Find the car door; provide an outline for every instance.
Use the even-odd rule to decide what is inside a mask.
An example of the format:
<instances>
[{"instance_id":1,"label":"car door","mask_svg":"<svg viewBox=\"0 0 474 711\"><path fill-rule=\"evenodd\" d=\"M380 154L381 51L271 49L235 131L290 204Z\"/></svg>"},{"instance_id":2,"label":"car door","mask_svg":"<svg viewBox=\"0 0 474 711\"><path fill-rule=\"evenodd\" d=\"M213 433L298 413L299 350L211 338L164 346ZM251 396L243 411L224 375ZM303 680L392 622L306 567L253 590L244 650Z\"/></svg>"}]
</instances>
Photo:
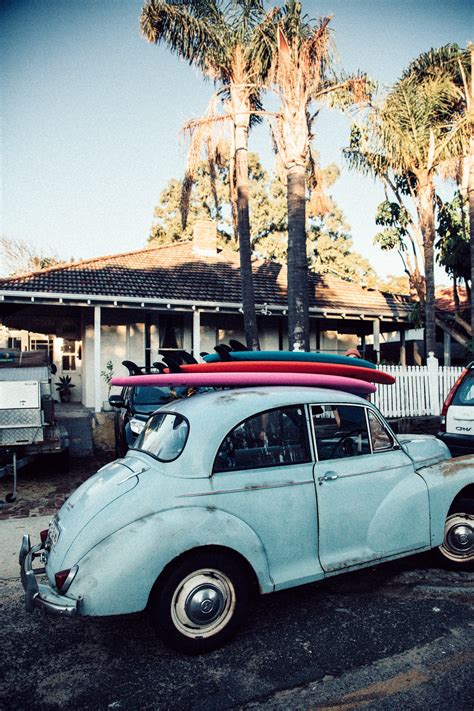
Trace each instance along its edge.
<instances>
[{"instance_id":1,"label":"car door","mask_svg":"<svg viewBox=\"0 0 474 711\"><path fill-rule=\"evenodd\" d=\"M322 567L326 573L428 547L430 543L429 504L426 483L415 472L410 458L399 446L385 424L373 410L361 405L315 405L311 407L312 420L318 460L314 467L317 496L319 536L319 556Z\"/></svg>"},{"instance_id":2,"label":"car door","mask_svg":"<svg viewBox=\"0 0 474 711\"><path fill-rule=\"evenodd\" d=\"M474 444L474 370L470 370L464 377L455 393L446 415L446 432L465 436L467 441L472 436Z\"/></svg>"},{"instance_id":3,"label":"car door","mask_svg":"<svg viewBox=\"0 0 474 711\"><path fill-rule=\"evenodd\" d=\"M244 521L257 534L266 552L270 573L276 590L324 577L318 558L316 500L313 472L314 462L308 434L307 412L303 406L289 406L261 412L240 423L229 432L219 447L213 468L212 493L218 500L219 507Z\"/></svg>"}]
</instances>

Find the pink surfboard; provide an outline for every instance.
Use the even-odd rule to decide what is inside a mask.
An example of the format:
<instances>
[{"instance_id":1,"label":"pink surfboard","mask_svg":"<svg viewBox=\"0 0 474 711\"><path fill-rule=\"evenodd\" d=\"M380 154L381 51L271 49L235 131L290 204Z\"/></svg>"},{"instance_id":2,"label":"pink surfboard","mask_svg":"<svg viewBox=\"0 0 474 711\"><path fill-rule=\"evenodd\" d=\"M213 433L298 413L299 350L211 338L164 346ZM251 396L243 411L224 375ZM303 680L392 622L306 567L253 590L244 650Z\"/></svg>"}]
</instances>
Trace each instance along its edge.
<instances>
[{"instance_id":1,"label":"pink surfboard","mask_svg":"<svg viewBox=\"0 0 474 711\"><path fill-rule=\"evenodd\" d=\"M300 361L225 361L180 365L180 371L187 373L219 373L230 372L235 373L252 372L301 373L327 375L337 375L380 384L394 384L395 378L388 373L371 368L335 363Z\"/></svg>"},{"instance_id":2,"label":"pink surfboard","mask_svg":"<svg viewBox=\"0 0 474 711\"><path fill-rule=\"evenodd\" d=\"M341 390L362 395L372 393L377 390L373 384L358 379L334 375L280 372L226 372L212 373L208 372L190 373L155 374L117 377L112 378L111 384L119 386L154 386L171 387L175 386L196 387L215 387L262 386L266 385L277 386L290 385L304 387L320 387Z\"/></svg>"}]
</instances>

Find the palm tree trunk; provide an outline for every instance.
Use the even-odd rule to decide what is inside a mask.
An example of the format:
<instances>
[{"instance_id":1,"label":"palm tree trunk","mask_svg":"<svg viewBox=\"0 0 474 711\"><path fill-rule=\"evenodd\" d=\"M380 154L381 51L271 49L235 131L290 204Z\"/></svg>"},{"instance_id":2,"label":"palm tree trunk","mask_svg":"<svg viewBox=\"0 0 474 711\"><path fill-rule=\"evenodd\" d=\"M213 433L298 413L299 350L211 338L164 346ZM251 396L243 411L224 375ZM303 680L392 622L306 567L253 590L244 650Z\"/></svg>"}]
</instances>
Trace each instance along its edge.
<instances>
[{"instance_id":1,"label":"palm tree trunk","mask_svg":"<svg viewBox=\"0 0 474 711\"><path fill-rule=\"evenodd\" d=\"M472 125L471 126L471 132L469 144L469 167L467 191L468 193L469 218L470 240L471 279L471 354L474 355L474 300L472 294L474 290L474 135ZM470 57L471 61L470 101L471 108L474 103L474 47L471 45Z\"/></svg>"},{"instance_id":2,"label":"palm tree trunk","mask_svg":"<svg viewBox=\"0 0 474 711\"><path fill-rule=\"evenodd\" d=\"M251 257L251 248L249 210L248 167L248 126L235 125L235 154L237 201L237 212L239 243L241 281L245 339L248 348L252 350L259 350L260 348L256 319L254 290ZM246 118L248 124L248 114Z\"/></svg>"},{"instance_id":3,"label":"palm tree trunk","mask_svg":"<svg viewBox=\"0 0 474 711\"><path fill-rule=\"evenodd\" d=\"M288 236L288 333L290 350L309 350L309 300L308 263L306 251L306 232L305 169L303 165L295 165L288 170L287 177Z\"/></svg>"},{"instance_id":4,"label":"palm tree trunk","mask_svg":"<svg viewBox=\"0 0 474 711\"><path fill-rule=\"evenodd\" d=\"M434 191L431 179L427 178L424 183L419 185L417 192L417 207L420 226L423 237L425 269L425 337L426 351L425 358L431 352L435 352L436 338L435 303L434 258L435 225L434 216Z\"/></svg>"},{"instance_id":5,"label":"palm tree trunk","mask_svg":"<svg viewBox=\"0 0 474 711\"><path fill-rule=\"evenodd\" d=\"M474 299L472 297L474 283L474 136L471 136L470 143L470 160L467 191L468 191L469 226L470 259L471 263L471 330L474 335ZM474 336L471 339L471 354L474 355Z\"/></svg>"}]
</instances>

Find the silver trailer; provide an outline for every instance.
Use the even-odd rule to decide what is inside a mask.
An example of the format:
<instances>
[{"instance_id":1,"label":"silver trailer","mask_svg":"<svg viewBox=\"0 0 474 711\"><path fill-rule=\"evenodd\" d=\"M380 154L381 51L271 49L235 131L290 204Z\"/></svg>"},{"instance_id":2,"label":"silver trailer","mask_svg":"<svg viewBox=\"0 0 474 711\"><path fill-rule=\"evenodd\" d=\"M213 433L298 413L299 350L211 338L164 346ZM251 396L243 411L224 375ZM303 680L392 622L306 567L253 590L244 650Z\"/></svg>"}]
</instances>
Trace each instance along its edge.
<instances>
[{"instance_id":1,"label":"silver trailer","mask_svg":"<svg viewBox=\"0 0 474 711\"><path fill-rule=\"evenodd\" d=\"M41 351L25 352L0 350L0 478L9 475L13 476L13 491L5 497L8 503L16 500L17 470L41 454L55 454L67 456L69 445L69 438L66 430L57 424L54 413L54 402L51 377L51 367L48 363L47 354Z\"/></svg>"}]
</instances>

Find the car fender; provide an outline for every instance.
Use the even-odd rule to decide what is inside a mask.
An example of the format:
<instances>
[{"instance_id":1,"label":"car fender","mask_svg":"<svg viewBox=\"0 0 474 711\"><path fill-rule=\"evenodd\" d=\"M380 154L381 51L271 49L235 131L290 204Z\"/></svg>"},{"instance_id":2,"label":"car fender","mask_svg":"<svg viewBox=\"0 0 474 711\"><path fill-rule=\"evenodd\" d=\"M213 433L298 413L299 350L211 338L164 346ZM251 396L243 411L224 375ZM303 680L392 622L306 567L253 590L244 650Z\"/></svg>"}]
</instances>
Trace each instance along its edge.
<instances>
[{"instance_id":1,"label":"car fender","mask_svg":"<svg viewBox=\"0 0 474 711\"><path fill-rule=\"evenodd\" d=\"M243 556L254 570L262 592L271 592L274 588L263 543L252 529L240 518L210 507L180 507L161 511L135 520L104 539L78 561L79 571L68 592L71 597L80 598L80 610L83 615L105 615L122 614L140 611L146 607L151 589L165 566L187 551L213 545L229 548Z\"/></svg>"},{"instance_id":2,"label":"car fender","mask_svg":"<svg viewBox=\"0 0 474 711\"><path fill-rule=\"evenodd\" d=\"M446 517L453 501L463 488L470 484L474 484L474 455L466 455L466 456L449 459L431 466L418 469L417 473L424 479L428 487L430 506L431 540L431 544L434 548L443 542Z\"/></svg>"}]
</instances>

